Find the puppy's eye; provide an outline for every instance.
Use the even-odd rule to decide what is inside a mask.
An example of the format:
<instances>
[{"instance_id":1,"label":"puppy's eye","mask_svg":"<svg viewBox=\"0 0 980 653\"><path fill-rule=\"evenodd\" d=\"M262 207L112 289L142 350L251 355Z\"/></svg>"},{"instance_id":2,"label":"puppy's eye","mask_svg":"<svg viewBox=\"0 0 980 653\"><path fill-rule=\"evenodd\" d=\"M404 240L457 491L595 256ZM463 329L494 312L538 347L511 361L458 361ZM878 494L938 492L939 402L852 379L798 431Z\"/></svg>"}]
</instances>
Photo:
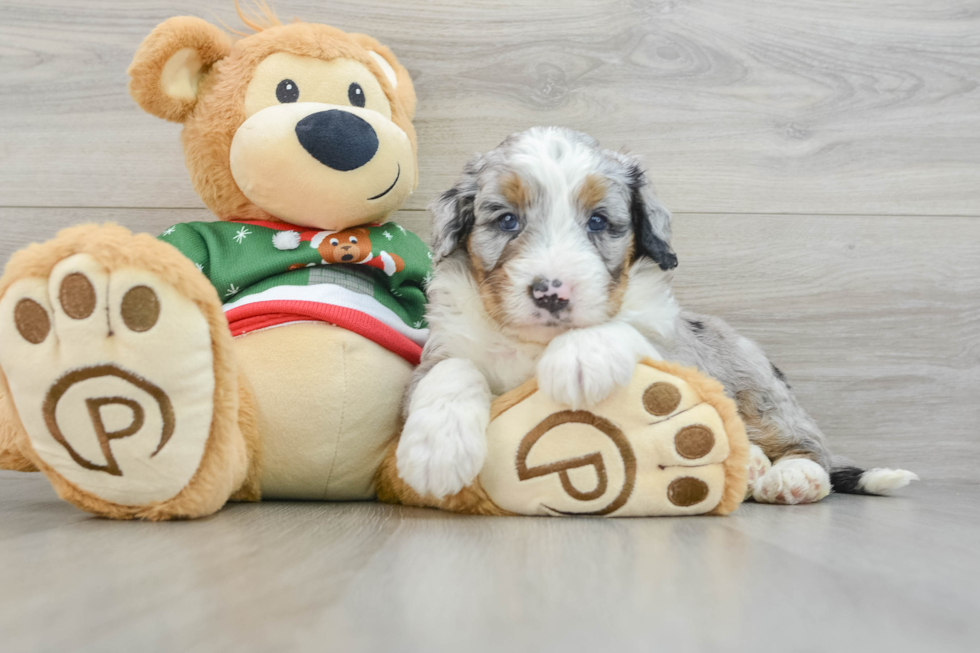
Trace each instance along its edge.
<instances>
[{"instance_id":1,"label":"puppy's eye","mask_svg":"<svg viewBox=\"0 0 980 653\"><path fill-rule=\"evenodd\" d=\"M357 242L358 242L356 237L351 237L348 241L352 244L357 244Z\"/></svg>"},{"instance_id":2,"label":"puppy's eye","mask_svg":"<svg viewBox=\"0 0 980 653\"><path fill-rule=\"evenodd\" d=\"M335 247L339 245L339 240L335 238L333 238L329 240L330 244L330 245L335 246Z\"/></svg>"},{"instance_id":3,"label":"puppy's eye","mask_svg":"<svg viewBox=\"0 0 980 653\"><path fill-rule=\"evenodd\" d=\"M364 107L366 99L362 87L356 83L351 83L348 89L348 98L351 104L352 105L358 107Z\"/></svg>"},{"instance_id":4,"label":"puppy's eye","mask_svg":"<svg viewBox=\"0 0 980 653\"><path fill-rule=\"evenodd\" d=\"M294 81L290 79L283 79L278 85L276 91L276 97L280 103L292 103L297 101L299 96L299 91L298 87Z\"/></svg>"},{"instance_id":5,"label":"puppy's eye","mask_svg":"<svg viewBox=\"0 0 980 653\"><path fill-rule=\"evenodd\" d=\"M520 223L517 217L512 214L506 214L497 219L497 225L500 230L504 232L509 232L511 233L519 231L520 227Z\"/></svg>"},{"instance_id":6,"label":"puppy's eye","mask_svg":"<svg viewBox=\"0 0 980 653\"><path fill-rule=\"evenodd\" d=\"M587 225L587 229L589 233L598 233L606 230L608 226L608 220L604 216L597 214L593 214L589 219Z\"/></svg>"}]
</instances>

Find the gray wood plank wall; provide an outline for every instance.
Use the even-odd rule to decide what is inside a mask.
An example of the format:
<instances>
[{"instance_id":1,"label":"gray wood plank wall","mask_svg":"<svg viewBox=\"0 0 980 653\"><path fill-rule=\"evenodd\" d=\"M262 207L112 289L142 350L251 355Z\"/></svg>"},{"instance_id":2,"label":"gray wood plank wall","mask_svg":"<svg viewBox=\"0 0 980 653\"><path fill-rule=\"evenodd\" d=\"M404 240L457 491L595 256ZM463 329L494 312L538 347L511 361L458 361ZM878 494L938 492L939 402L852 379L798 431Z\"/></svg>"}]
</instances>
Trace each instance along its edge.
<instances>
[{"instance_id":1,"label":"gray wood plank wall","mask_svg":"<svg viewBox=\"0 0 980 653\"><path fill-rule=\"evenodd\" d=\"M421 186L397 219L427 234L426 203L449 185L472 152L491 148L509 133L537 124L562 124L590 132L611 148L625 147L644 156L665 202L675 211L678 296L692 309L721 315L766 347L840 452L868 465L903 465L929 478L980 483L980 95L980 9L975 1L862 0L761 2L754 0L570 0L555 2L435 0L423 3L385 0L275 1L279 14L370 33L390 46L414 75L418 96ZM0 261L19 248L76 222L113 220L136 230L159 231L172 222L209 218L188 182L178 138L180 128L143 114L126 94L126 68L139 42L155 24L173 15L190 14L239 26L230 0L0 0Z\"/></svg>"}]
</instances>

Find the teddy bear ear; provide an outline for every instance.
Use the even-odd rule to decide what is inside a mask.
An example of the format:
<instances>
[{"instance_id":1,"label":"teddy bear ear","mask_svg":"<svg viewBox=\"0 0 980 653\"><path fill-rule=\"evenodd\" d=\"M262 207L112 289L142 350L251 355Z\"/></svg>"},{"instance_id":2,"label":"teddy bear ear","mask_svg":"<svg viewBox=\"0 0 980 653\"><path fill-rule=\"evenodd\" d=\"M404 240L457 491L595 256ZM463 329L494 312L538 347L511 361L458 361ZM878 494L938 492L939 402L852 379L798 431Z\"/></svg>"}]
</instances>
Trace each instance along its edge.
<instances>
[{"instance_id":1,"label":"teddy bear ear","mask_svg":"<svg viewBox=\"0 0 980 653\"><path fill-rule=\"evenodd\" d=\"M396 97L410 120L414 119L416 96L411 78L407 70L400 64L395 56L388 48L369 36L362 34L351 34L350 36L362 47L367 50L371 57L382 71L385 77L391 85Z\"/></svg>"},{"instance_id":2,"label":"teddy bear ear","mask_svg":"<svg viewBox=\"0 0 980 653\"><path fill-rule=\"evenodd\" d=\"M167 20L157 26L142 42L128 70L130 76L129 93L144 110L161 118L176 122L183 122L196 105L200 83L213 64L227 55L231 49L231 40L222 30L204 20L194 17L176 17Z\"/></svg>"}]
</instances>

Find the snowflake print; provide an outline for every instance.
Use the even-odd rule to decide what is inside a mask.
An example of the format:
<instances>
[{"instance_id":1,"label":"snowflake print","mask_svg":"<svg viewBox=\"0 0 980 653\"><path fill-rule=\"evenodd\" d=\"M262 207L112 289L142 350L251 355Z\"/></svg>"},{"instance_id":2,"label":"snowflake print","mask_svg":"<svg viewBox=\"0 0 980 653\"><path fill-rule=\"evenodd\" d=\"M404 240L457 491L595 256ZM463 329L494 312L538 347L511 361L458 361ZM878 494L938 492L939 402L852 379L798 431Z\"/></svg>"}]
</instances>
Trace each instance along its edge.
<instances>
[{"instance_id":1,"label":"snowflake print","mask_svg":"<svg viewBox=\"0 0 980 653\"><path fill-rule=\"evenodd\" d=\"M391 233L389 231L385 230L382 235L388 240L390 241L393 237Z\"/></svg>"},{"instance_id":2,"label":"snowflake print","mask_svg":"<svg viewBox=\"0 0 980 653\"><path fill-rule=\"evenodd\" d=\"M204 268L203 264L199 263L195 263L195 265L198 270L203 273Z\"/></svg>"},{"instance_id":3,"label":"snowflake print","mask_svg":"<svg viewBox=\"0 0 980 653\"><path fill-rule=\"evenodd\" d=\"M428 259L431 260L433 259L433 255L431 251L430 251L428 252L427 253Z\"/></svg>"},{"instance_id":4,"label":"snowflake print","mask_svg":"<svg viewBox=\"0 0 980 653\"><path fill-rule=\"evenodd\" d=\"M423 280L423 282L424 286L428 286L432 279L432 275L431 272L427 272Z\"/></svg>"},{"instance_id":5,"label":"snowflake print","mask_svg":"<svg viewBox=\"0 0 980 653\"><path fill-rule=\"evenodd\" d=\"M237 293L241 290L232 283L229 287L225 294L226 297L229 297Z\"/></svg>"},{"instance_id":6,"label":"snowflake print","mask_svg":"<svg viewBox=\"0 0 980 653\"><path fill-rule=\"evenodd\" d=\"M394 225L400 230L402 234L405 234L406 232L405 228L402 226L398 224Z\"/></svg>"},{"instance_id":7,"label":"snowflake print","mask_svg":"<svg viewBox=\"0 0 980 653\"><path fill-rule=\"evenodd\" d=\"M422 326L422 321L415 321L413 324L413 328L418 329L420 329Z\"/></svg>"},{"instance_id":8,"label":"snowflake print","mask_svg":"<svg viewBox=\"0 0 980 653\"><path fill-rule=\"evenodd\" d=\"M246 237L252 233L251 231L247 230L247 228L243 226L238 231L233 238L236 242L237 241L240 245Z\"/></svg>"},{"instance_id":9,"label":"snowflake print","mask_svg":"<svg viewBox=\"0 0 980 653\"><path fill-rule=\"evenodd\" d=\"M172 226L167 229L167 230L163 232L162 236L166 236L170 235L175 232L176 228L176 226Z\"/></svg>"}]
</instances>

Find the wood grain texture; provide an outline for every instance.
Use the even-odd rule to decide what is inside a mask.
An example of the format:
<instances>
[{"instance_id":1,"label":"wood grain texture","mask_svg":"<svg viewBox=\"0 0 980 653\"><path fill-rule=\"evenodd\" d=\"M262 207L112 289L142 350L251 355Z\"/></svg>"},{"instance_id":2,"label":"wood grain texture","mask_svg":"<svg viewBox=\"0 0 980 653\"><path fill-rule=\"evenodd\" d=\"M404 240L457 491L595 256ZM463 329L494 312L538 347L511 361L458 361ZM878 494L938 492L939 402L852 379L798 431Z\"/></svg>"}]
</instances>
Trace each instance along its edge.
<instances>
[{"instance_id":1,"label":"wood grain texture","mask_svg":"<svg viewBox=\"0 0 980 653\"><path fill-rule=\"evenodd\" d=\"M492 148L507 134L539 123L571 126L644 156L663 199L675 212L678 297L687 308L721 316L763 345L826 432L835 451L868 466L906 466L925 479L894 499L832 496L815 506L777 507L746 504L732 517L608 521L465 517L371 504L272 503L231 506L212 518L180 524L118 523L92 518L58 499L42 476L0 472L0 651L402 651L757 651L865 650L966 652L976 650L980 543L980 63L980 11L975 0L784 0L570 0L544 3L513 0L273 0L280 14L370 33L391 46L413 75L419 96L420 188L395 220L427 238L426 203L451 184L471 153ZM111 221L154 234L177 222L212 219L191 188L179 144L179 128L142 113L126 94L126 68L142 37L168 16L189 14L238 26L230 0L0 0L0 259L73 223Z\"/></svg>"},{"instance_id":2,"label":"wood grain texture","mask_svg":"<svg viewBox=\"0 0 980 653\"><path fill-rule=\"evenodd\" d=\"M676 214L674 246L681 260L674 283L680 303L689 309L724 317L744 334L758 341L787 375L802 402L828 434L833 450L864 466L894 466L912 469L925 478L980 483L980 390L980 219L949 217L785 216ZM6 225L0 248L0 260L34 240L43 240L65 226L82 222L114 221L130 228L158 233L174 222L211 219L206 210L150 209L0 209L0 224ZM425 212L403 211L395 219L426 238L429 218Z\"/></svg>"},{"instance_id":3,"label":"wood grain texture","mask_svg":"<svg viewBox=\"0 0 980 653\"><path fill-rule=\"evenodd\" d=\"M774 646L805 653L839 649L842 641L855 650L968 652L977 649L980 571L980 487L924 483L890 499L833 495L817 505L785 507L745 504L731 516L612 520L473 517L371 504L275 503L230 506L210 519L182 523L121 523L95 519L58 500L42 476L0 472L0 611L0 646L5 651L474 651L672 651L770 651Z\"/></svg>"},{"instance_id":4,"label":"wood grain texture","mask_svg":"<svg viewBox=\"0 0 980 653\"><path fill-rule=\"evenodd\" d=\"M668 206L682 212L979 215L980 207L980 12L972 0L938 0L924 4L902 0L758 3L753 0L569 0L565 2L338 0L277 0L278 13L370 33L391 46L414 75L420 100L417 118L422 184L407 206L418 210L450 184L471 153L492 148L507 134L537 124L561 124L589 131L613 149L625 147L645 156ZM0 206L200 207L183 166L177 127L143 114L127 96L125 70L140 40L160 21L181 13L238 24L229 0L137 2L130 0L3 0L0 9Z\"/></svg>"},{"instance_id":5,"label":"wood grain texture","mask_svg":"<svg viewBox=\"0 0 980 653\"><path fill-rule=\"evenodd\" d=\"M866 467L887 466L920 469L927 478L980 481L976 463L980 456L980 221L969 218L824 216L757 216L681 215L675 219L675 246L680 259L675 285L681 305L725 318L742 333L758 341L787 376L797 395L828 435L833 450Z\"/></svg>"}]
</instances>

